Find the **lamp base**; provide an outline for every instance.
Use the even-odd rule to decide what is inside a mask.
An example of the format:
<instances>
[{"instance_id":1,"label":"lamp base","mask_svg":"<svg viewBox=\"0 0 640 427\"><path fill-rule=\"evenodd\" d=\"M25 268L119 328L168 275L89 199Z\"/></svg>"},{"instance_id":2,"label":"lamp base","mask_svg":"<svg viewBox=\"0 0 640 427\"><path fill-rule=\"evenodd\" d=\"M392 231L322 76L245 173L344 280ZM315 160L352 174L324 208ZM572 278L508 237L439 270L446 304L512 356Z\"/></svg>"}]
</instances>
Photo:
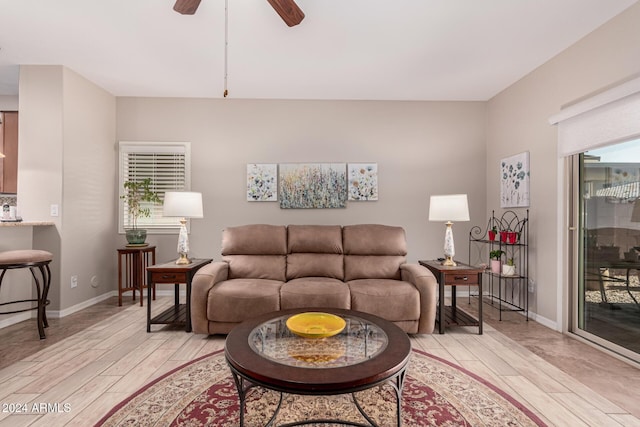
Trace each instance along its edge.
<instances>
[{"instance_id":1,"label":"lamp base","mask_svg":"<svg viewBox=\"0 0 640 427\"><path fill-rule=\"evenodd\" d=\"M186 253L182 253L181 255L180 253L180 258L176 260L175 264L178 265L187 265L191 264L191 260L189 260Z\"/></svg>"},{"instance_id":2,"label":"lamp base","mask_svg":"<svg viewBox=\"0 0 640 427\"><path fill-rule=\"evenodd\" d=\"M441 265L446 266L450 266L452 267L457 266L457 263L453 261L452 257L450 256L446 256L445 260L441 262Z\"/></svg>"},{"instance_id":3,"label":"lamp base","mask_svg":"<svg viewBox=\"0 0 640 427\"><path fill-rule=\"evenodd\" d=\"M179 234L177 249L177 251L180 257L176 262L177 265L188 265L192 262L187 257L189 250L188 235L186 227L186 218L182 218L180 221L181 224Z\"/></svg>"},{"instance_id":4,"label":"lamp base","mask_svg":"<svg viewBox=\"0 0 640 427\"><path fill-rule=\"evenodd\" d=\"M455 253L454 242L452 228L453 222L449 221L444 224L446 225L445 236L444 249L445 261L443 261L441 265L446 266L450 266L452 267L457 265L453 260Z\"/></svg>"}]
</instances>

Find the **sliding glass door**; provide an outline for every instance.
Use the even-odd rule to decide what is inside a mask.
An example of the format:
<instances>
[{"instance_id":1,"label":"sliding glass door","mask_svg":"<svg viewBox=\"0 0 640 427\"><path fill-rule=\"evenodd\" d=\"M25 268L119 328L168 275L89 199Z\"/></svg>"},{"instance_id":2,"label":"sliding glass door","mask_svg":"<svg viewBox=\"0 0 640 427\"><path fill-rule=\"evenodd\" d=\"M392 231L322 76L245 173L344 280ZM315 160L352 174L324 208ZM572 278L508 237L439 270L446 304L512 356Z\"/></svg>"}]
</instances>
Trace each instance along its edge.
<instances>
[{"instance_id":1,"label":"sliding glass door","mask_svg":"<svg viewBox=\"0 0 640 427\"><path fill-rule=\"evenodd\" d=\"M577 277L574 281L573 304L573 332L633 360L640 361L640 144L640 140L634 140L588 151L577 155L578 174L574 174L578 182L576 200L578 227L576 247Z\"/></svg>"}]
</instances>

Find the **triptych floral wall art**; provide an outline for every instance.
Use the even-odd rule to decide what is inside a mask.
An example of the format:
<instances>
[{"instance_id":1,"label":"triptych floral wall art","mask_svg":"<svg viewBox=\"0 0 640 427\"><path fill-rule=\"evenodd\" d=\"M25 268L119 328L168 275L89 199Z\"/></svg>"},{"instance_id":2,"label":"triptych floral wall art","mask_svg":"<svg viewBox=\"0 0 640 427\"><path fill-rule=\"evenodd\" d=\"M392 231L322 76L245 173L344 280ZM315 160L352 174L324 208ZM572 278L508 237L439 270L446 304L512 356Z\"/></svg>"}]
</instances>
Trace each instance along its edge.
<instances>
[{"instance_id":1,"label":"triptych floral wall art","mask_svg":"<svg viewBox=\"0 0 640 427\"><path fill-rule=\"evenodd\" d=\"M313 208L345 208L347 201L378 201L378 168L376 163L301 163L267 164L249 163L247 167L247 201L279 201L281 209L300 208L304 209Z\"/></svg>"}]
</instances>

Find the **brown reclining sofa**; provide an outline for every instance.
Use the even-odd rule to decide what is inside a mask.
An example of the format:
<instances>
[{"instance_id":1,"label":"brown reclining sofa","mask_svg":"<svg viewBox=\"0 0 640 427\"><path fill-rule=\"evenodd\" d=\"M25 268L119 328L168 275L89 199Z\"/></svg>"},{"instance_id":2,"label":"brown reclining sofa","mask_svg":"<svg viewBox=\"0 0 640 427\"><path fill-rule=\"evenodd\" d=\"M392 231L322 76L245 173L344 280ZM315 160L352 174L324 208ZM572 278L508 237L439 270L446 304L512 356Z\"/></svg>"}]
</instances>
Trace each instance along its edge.
<instances>
[{"instance_id":1,"label":"brown reclining sofa","mask_svg":"<svg viewBox=\"0 0 640 427\"><path fill-rule=\"evenodd\" d=\"M255 224L226 228L222 233L222 261L206 265L196 273L192 282L191 311L193 332L204 334L225 334L242 321L264 313L293 308L305 308L314 309L324 307L350 309L373 314L392 322L408 333L427 334L434 330L438 282L433 274L423 266L406 263L407 252L404 228L374 224L341 226L311 225L275 225Z\"/></svg>"}]
</instances>

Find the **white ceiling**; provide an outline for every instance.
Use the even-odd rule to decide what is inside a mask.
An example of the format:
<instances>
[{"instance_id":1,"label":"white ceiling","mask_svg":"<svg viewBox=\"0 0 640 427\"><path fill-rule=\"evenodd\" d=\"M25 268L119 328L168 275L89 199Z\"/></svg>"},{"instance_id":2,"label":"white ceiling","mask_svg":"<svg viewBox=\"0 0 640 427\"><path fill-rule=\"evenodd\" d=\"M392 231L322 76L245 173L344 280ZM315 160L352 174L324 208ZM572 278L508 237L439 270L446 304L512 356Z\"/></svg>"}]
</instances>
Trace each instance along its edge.
<instances>
[{"instance_id":1,"label":"white ceiling","mask_svg":"<svg viewBox=\"0 0 640 427\"><path fill-rule=\"evenodd\" d=\"M439 100L487 100L637 1L633 0L296 0L306 17L299 26L288 28L266 0L228 0L228 86L230 98L304 99ZM222 97L224 88L225 0L203 0L195 16L184 16L172 11L174 0L0 0L0 94L17 94L18 64L54 64L68 67L117 96Z\"/></svg>"}]
</instances>

